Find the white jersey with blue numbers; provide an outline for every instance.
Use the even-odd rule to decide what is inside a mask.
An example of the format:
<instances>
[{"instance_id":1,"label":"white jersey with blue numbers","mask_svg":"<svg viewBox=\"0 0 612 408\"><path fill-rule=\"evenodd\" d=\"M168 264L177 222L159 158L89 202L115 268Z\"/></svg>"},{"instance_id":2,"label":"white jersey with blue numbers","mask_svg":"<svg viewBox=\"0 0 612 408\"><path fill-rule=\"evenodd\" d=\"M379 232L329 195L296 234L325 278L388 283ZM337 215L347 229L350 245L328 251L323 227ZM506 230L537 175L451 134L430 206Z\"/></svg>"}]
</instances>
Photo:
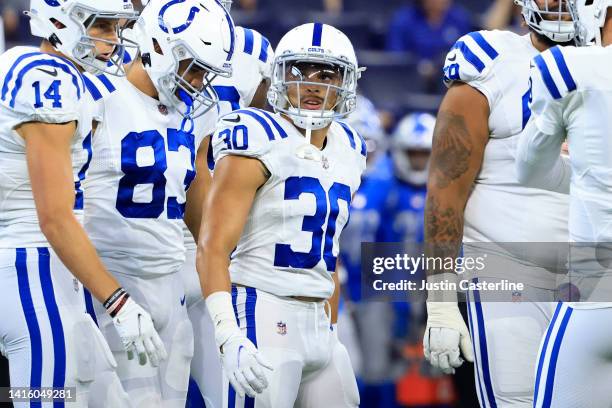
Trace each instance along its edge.
<instances>
[{"instance_id":1,"label":"white jersey with blue numbers","mask_svg":"<svg viewBox=\"0 0 612 408\"><path fill-rule=\"evenodd\" d=\"M93 157L85 184L85 228L104 263L112 271L129 274L140 275L168 274L176 271L184 261L183 222L187 189L195 176L194 165L197 150L204 136L212 133L217 117L214 109L194 121L192 130L188 122L182 132L183 116L173 108L160 105L159 101L144 94L124 78L114 78L108 82L110 95L104 98L96 119L100 122L93 137Z\"/></svg>"},{"instance_id":2,"label":"white jersey with blue numbers","mask_svg":"<svg viewBox=\"0 0 612 408\"><path fill-rule=\"evenodd\" d=\"M490 110L489 125L490 137L485 149L482 166L476 178L473 190L468 200L465 211L464 240L468 242L565 242L567 238L567 216L568 212L567 197L561 194L522 186L517 179L514 167L514 160L519 135L525 127L531 115L529 104L531 96L530 77L530 60L539 53L533 46L529 35L521 36L508 31L481 31L467 34L459 39L447 56L444 69L444 79L448 86L456 82L464 82L481 92L487 98ZM548 260L534 260L539 263Z\"/></svg>"},{"instance_id":3,"label":"white jersey with blue numbers","mask_svg":"<svg viewBox=\"0 0 612 408\"><path fill-rule=\"evenodd\" d=\"M241 108L249 107L256 92L262 80L271 76L274 52L268 39L254 30L237 26L235 30L236 46L232 66L232 76L227 78L218 76L213 80L213 85L219 97L218 109L219 117ZM196 245L190 232L185 225L184 230L184 243L187 248L195 250Z\"/></svg>"},{"instance_id":4,"label":"white jersey with blue numbers","mask_svg":"<svg viewBox=\"0 0 612 408\"><path fill-rule=\"evenodd\" d=\"M238 284L259 289L280 296L304 296L329 299L334 289L332 274L335 270L338 253L338 239L348 220L348 211L352 196L358 188L366 163L366 147L362 138L344 123L334 122L328 132L326 144L322 151L323 161L317 161L297 158L296 151L306 140L293 124L279 115L252 108L235 111L219 122L212 141L216 162L229 154L256 158L262 162L271 174L266 183L257 191L241 237L235 250L232 254L229 268L232 282Z\"/></svg>"},{"instance_id":5,"label":"white jersey with blue numbers","mask_svg":"<svg viewBox=\"0 0 612 408\"><path fill-rule=\"evenodd\" d=\"M15 47L0 55L0 248L33 247L48 246L48 242L40 229L27 166L25 140L14 130L20 125L27 122L62 123L77 121L77 129L72 142L72 164L76 190L75 205L75 214L80 218L84 206L80 181L84 178L88 156L87 148L91 130L91 115L86 88L81 74L71 62L63 58L49 54L41 53L38 49L29 47Z\"/></svg>"}]
</instances>

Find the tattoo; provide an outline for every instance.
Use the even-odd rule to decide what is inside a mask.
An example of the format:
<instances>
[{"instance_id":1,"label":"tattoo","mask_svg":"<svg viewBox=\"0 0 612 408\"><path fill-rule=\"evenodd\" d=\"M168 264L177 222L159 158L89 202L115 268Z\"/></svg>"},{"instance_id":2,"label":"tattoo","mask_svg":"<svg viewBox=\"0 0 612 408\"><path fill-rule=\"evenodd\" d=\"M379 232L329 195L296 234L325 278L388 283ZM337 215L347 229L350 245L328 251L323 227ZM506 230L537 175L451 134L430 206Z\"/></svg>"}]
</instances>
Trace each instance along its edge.
<instances>
[{"instance_id":1,"label":"tattoo","mask_svg":"<svg viewBox=\"0 0 612 408\"><path fill-rule=\"evenodd\" d=\"M437 116L436 135L433 146L432 154L431 167L430 171L434 174L437 188L445 188L453 181L465 174L469 167L469 158L473 149L473 145L463 116L457 115L453 113L445 111L440 111Z\"/></svg>"},{"instance_id":2,"label":"tattoo","mask_svg":"<svg viewBox=\"0 0 612 408\"><path fill-rule=\"evenodd\" d=\"M461 242L462 238L463 218L463 214L459 214L456 209L451 207L441 208L437 198L430 194L427 198L427 202L425 214L426 241L433 243L454 243Z\"/></svg>"},{"instance_id":3,"label":"tattoo","mask_svg":"<svg viewBox=\"0 0 612 408\"><path fill-rule=\"evenodd\" d=\"M428 257L443 259L448 258L456 258L459 254L463 233L463 214L459 212L453 207L448 207L442 208L437 198L433 194L428 194L425 212L425 231L426 253ZM432 274L448 272L444 270L427 270L428 274Z\"/></svg>"}]
</instances>

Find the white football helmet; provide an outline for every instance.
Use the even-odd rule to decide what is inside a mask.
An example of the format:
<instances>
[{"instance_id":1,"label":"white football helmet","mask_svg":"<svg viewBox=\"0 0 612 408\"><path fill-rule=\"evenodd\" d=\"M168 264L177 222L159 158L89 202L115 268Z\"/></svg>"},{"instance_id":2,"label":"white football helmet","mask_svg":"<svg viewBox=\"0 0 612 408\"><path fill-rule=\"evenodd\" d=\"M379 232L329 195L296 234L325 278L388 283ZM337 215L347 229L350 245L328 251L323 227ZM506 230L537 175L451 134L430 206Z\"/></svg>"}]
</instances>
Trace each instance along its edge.
<instances>
[{"instance_id":1,"label":"white football helmet","mask_svg":"<svg viewBox=\"0 0 612 408\"><path fill-rule=\"evenodd\" d=\"M231 11L231 7L232 7L233 0L219 0L222 6L229 12Z\"/></svg>"},{"instance_id":2,"label":"white football helmet","mask_svg":"<svg viewBox=\"0 0 612 408\"><path fill-rule=\"evenodd\" d=\"M535 0L514 0L516 4L522 7L522 11L526 24L537 33L546 36L551 40L558 43L565 43L573 40L576 35L576 27L570 10L571 6L570 3L574 0L544 0L544 7L540 8ZM572 17L568 22L564 19L568 17Z\"/></svg>"},{"instance_id":3,"label":"white football helmet","mask_svg":"<svg viewBox=\"0 0 612 408\"><path fill-rule=\"evenodd\" d=\"M317 130L328 126L334 119L344 117L355 110L357 81L360 77L362 69L358 68L356 55L353 46L347 36L337 29L329 25L318 23L310 23L293 28L281 39L276 49L271 84L268 94L268 101L275 111L287 114L296 126L305 129ZM301 87L316 86L320 89L326 87L321 96L321 108L316 110L303 108L299 99ZM300 67L304 66L322 68L315 74L320 75L323 70L330 70L341 76L341 85L329 84L308 80L314 75L305 75ZM298 101L297 106L293 106L289 101L288 91L291 86L297 86ZM335 93L337 99L332 109L325 110L328 99Z\"/></svg>"},{"instance_id":4,"label":"white football helmet","mask_svg":"<svg viewBox=\"0 0 612 408\"><path fill-rule=\"evenodd\" d=\"M99 38L95 38L88 35L88 30L100 19L122 20L120 26L124 27L130 22L136 19L137 15L130 0L30 0L30 10L26 13L30 18L31 34L48 40L56 50L73 60L90 73L98 74L103 72L114 75L126 75L123 63L126 48L133 48L136 55L136 46L122 37L122 27L118 35L119 41L115 42ZM95 50L95 41L108 43L114 46L114 51L109 60L100 59Z\"/></svg>"},{"instance_id":5,"label":"white football helmet","mask_svg":"<svg viewBox=\"0 0 612 408\"><path fill-rule=\"evenodd\" d=\"M577 45L583 46L588 45L602 45L602 39L601 30L605 23L608 8L612 6L612 0L577 0L570 3L572 4L571 10L575 17L574 18L577 23Z\"/></svg>"},{"instance_id":6,"label":"white football helmet","mask_svg":"<svg viewBox=\"0 0 612 408\"><path fill-rule=\"evenodd\" d=\"M378 153L385 149L385 133L382 127L382 124L377 111L374 105L369 99L362 95L357 95L356 106L355 111L348 115L345 121L355 129L365 140L367 149L367 163L373 162Z\"/></svg>"},{"instance_id":7,"label":"white football helmet","mask_svg":"<svg viewBox=\"0 0 612 408\"><path fill-rule=\"evenodd\" d=\"M184 117L192 119L202 115L216 105L218 98L211 83L217 75L231 77L231 61L234 50L234 24L227 11L215 0L151 0L144 9L134 28L134 34L140 48L142 64L151 79L159 94L159 99L162 104L174 107L181 111L181 102L185 105L186 111L182 113ZM203 85L201 89L195 89L183 76L192 69L205 70ZM191 60L189 67L179 74L179 63L184 60Z\"/></svg>"},{"instance_id":8,"label":"white football helmet","mask_svg":"<svg viewBox=\"0 0 612 408\"><path fill-rule=\"evenodd\" d=\"M400 121L392 137L392 144L391 155L393 160L394 170L397 177L406 182L415 185L423 185L427 183L429 163L425 169L415 169L410 160L408 153L411 151L418 151L431 152L432 148L433 135L436 120L434 116L428 113L415 113L406 116Z\"/></svg>"}]
</instances>

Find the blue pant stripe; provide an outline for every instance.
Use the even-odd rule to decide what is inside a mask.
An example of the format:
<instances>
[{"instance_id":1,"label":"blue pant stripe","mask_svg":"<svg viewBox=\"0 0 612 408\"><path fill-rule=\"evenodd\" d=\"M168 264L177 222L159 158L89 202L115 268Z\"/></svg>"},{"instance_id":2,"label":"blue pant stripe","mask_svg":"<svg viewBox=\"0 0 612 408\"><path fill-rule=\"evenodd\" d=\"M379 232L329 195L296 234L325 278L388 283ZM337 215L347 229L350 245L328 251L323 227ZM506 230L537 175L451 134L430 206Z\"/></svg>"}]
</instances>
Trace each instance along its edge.
<instances>
[{"instance_id":1,"label":"blue pant stripe","mask_svg":"<svg viewBox=\"0 0 612 408\"><path fill-rule=\"evenodd\" d=\"M255 312L257 296L256 288L247 287L246 290L247 295L246 300L245 310L247 331L247 338L257 347L256 325L255 316ZM254 408L254 404L255 400L247 396L245 399L245 408Z\"/></svg>"},{"instance_id":2,"label":"blue pant stripe","mask_svg":"<svg viewBox=\"0 0 612 408\"><path fill-rule=\"evenodd\" d=\"M206 408L205 401L198 385L194 378L190 376L187 395L185 408Z\"/></svg>"},{"instance_id":3,"label":"blue pant stripe","mask_svg":"<svg viewBox=\"0 0 612 408\"><path fill-rule=\"evenodd\" d=\"M30 338L31 358L31 362L30 381L29 386L33 388L41 387L42 375L42 344L40 328L37 319L29 284L27 266L27 253L25 248L18 248L16 251L16 258L15 265L17 273L19 294ZM41 402L39 401L32 401L29 408L41 408Z\"/></svg>"},{"instance_id":4,"label":"blue pant stripe","mask_svg":"<svg viewBox=\"0 0 612 408\"><path fill-rule=\"evenodd\" d=\"M474 366L476 371L476 375L478 384L479 397L480 401L483 406L483 408L487 408L482 387L480 376L480 371L478 362L479 358L478 354L475 349L475 342L474 337L472 316L471 303L469 299L469 293L467 294L468 298L467 306L468 316L468 320L470 328L470 334L472 342L474 354Z\"/></svg>"},{"instance_id":5,"label":"blue pant stripe","mask_svg":"<svg viewBox=\"0 0 612 408\"><path fill-rule=\"evenodd\" d=\"M558 317L562 304L563 303L559 302L556 308L552 319L547 330L537 367L536 376L535 390L534 399L534 404L537 403L540 383L542 370L550 338Z\"/></svg>"},{"instance_id":6,"label":"blue pant stripe","mask_svg":"<svg viewBox=\"0 0 612 408\"><path fill-rule=\"evenodd\" d=\"M236 393L231 384L230 382L228 390L228 408L235 408Z\"/></svg>"},{"instance_id":7,"label":"blue pant stripe","mask_svg":"<svg viewBox=\"0 0 612 408\"><path fill-rule=\"evenodd\" d=\"M476 289L474 292L474 297L476 313L476 318L478 327L479 341L479 346L480 350L483 374L483 379L489 404L491 408L497 408L497 406L493 390L488 358L486 334L484 324L484 318L479 293ZM475 283L479 280L475 277L474 281Z\"/></svg>"},{"instance_id":8,"label":"blue pant stripe","mask_svg":"<svg viewBox=\"0 0 612 408\"><path fill-rule=\"evenodd\" d=\"M48 248L38 248L39 273L42 288L43 296L49 319L52 333L54 355L53 388L64 388L66 371L66 349L63 325L56 300L51 276L50 263L50 254ZM65 408L65 401L54 401L53 408Z\"/></svg>"},{"instance_id":9,"label":"blue pant stripe","mask_svg":"<svg viewBox=\"0 0 612 408\"><path fill-rule=\"evenodd\" d=\"M91 294L86 288L83 288L84 294L84 300L87 314L89 314L96 325L99 326L98 323L94 308L92 295Z\"/></svg>"},{"instance_id":10,"label":"blue pant stripe","mask_svg":"<svg viewBox=\"0 0 612 408\"><path fill-rule=\"evenodd\" d=\"M558 331L552 350L547 374L545 392L542 408L549 408L551 407L553 391L556 366L563 337L573 310L572 308L568 307L565 312Z\"/></svg>"}]
</instances>

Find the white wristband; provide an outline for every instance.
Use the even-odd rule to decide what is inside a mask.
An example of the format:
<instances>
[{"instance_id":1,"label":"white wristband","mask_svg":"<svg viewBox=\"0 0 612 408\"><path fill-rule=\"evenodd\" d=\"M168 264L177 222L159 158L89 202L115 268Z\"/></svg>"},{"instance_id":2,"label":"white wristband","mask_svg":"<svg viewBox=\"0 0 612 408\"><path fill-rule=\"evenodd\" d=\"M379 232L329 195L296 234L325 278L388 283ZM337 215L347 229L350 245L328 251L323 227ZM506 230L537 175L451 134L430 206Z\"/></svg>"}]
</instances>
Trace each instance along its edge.
<instances>
[{"instance_id":1,"label":"white wristband","mask_svg":"<svg viewBox=\"0 0 612 408\"><path fill-rule=\"evenodd\" d=\"M237 324L232 303L232 298L230 292L220 291L219 292L215 292L206 298L206 304L208 312L213 322L215 329L215 339L218 348L221 348L227 341L227 340L236 335L241 335L241 331Z\"/></svg>"}]
</instances>

